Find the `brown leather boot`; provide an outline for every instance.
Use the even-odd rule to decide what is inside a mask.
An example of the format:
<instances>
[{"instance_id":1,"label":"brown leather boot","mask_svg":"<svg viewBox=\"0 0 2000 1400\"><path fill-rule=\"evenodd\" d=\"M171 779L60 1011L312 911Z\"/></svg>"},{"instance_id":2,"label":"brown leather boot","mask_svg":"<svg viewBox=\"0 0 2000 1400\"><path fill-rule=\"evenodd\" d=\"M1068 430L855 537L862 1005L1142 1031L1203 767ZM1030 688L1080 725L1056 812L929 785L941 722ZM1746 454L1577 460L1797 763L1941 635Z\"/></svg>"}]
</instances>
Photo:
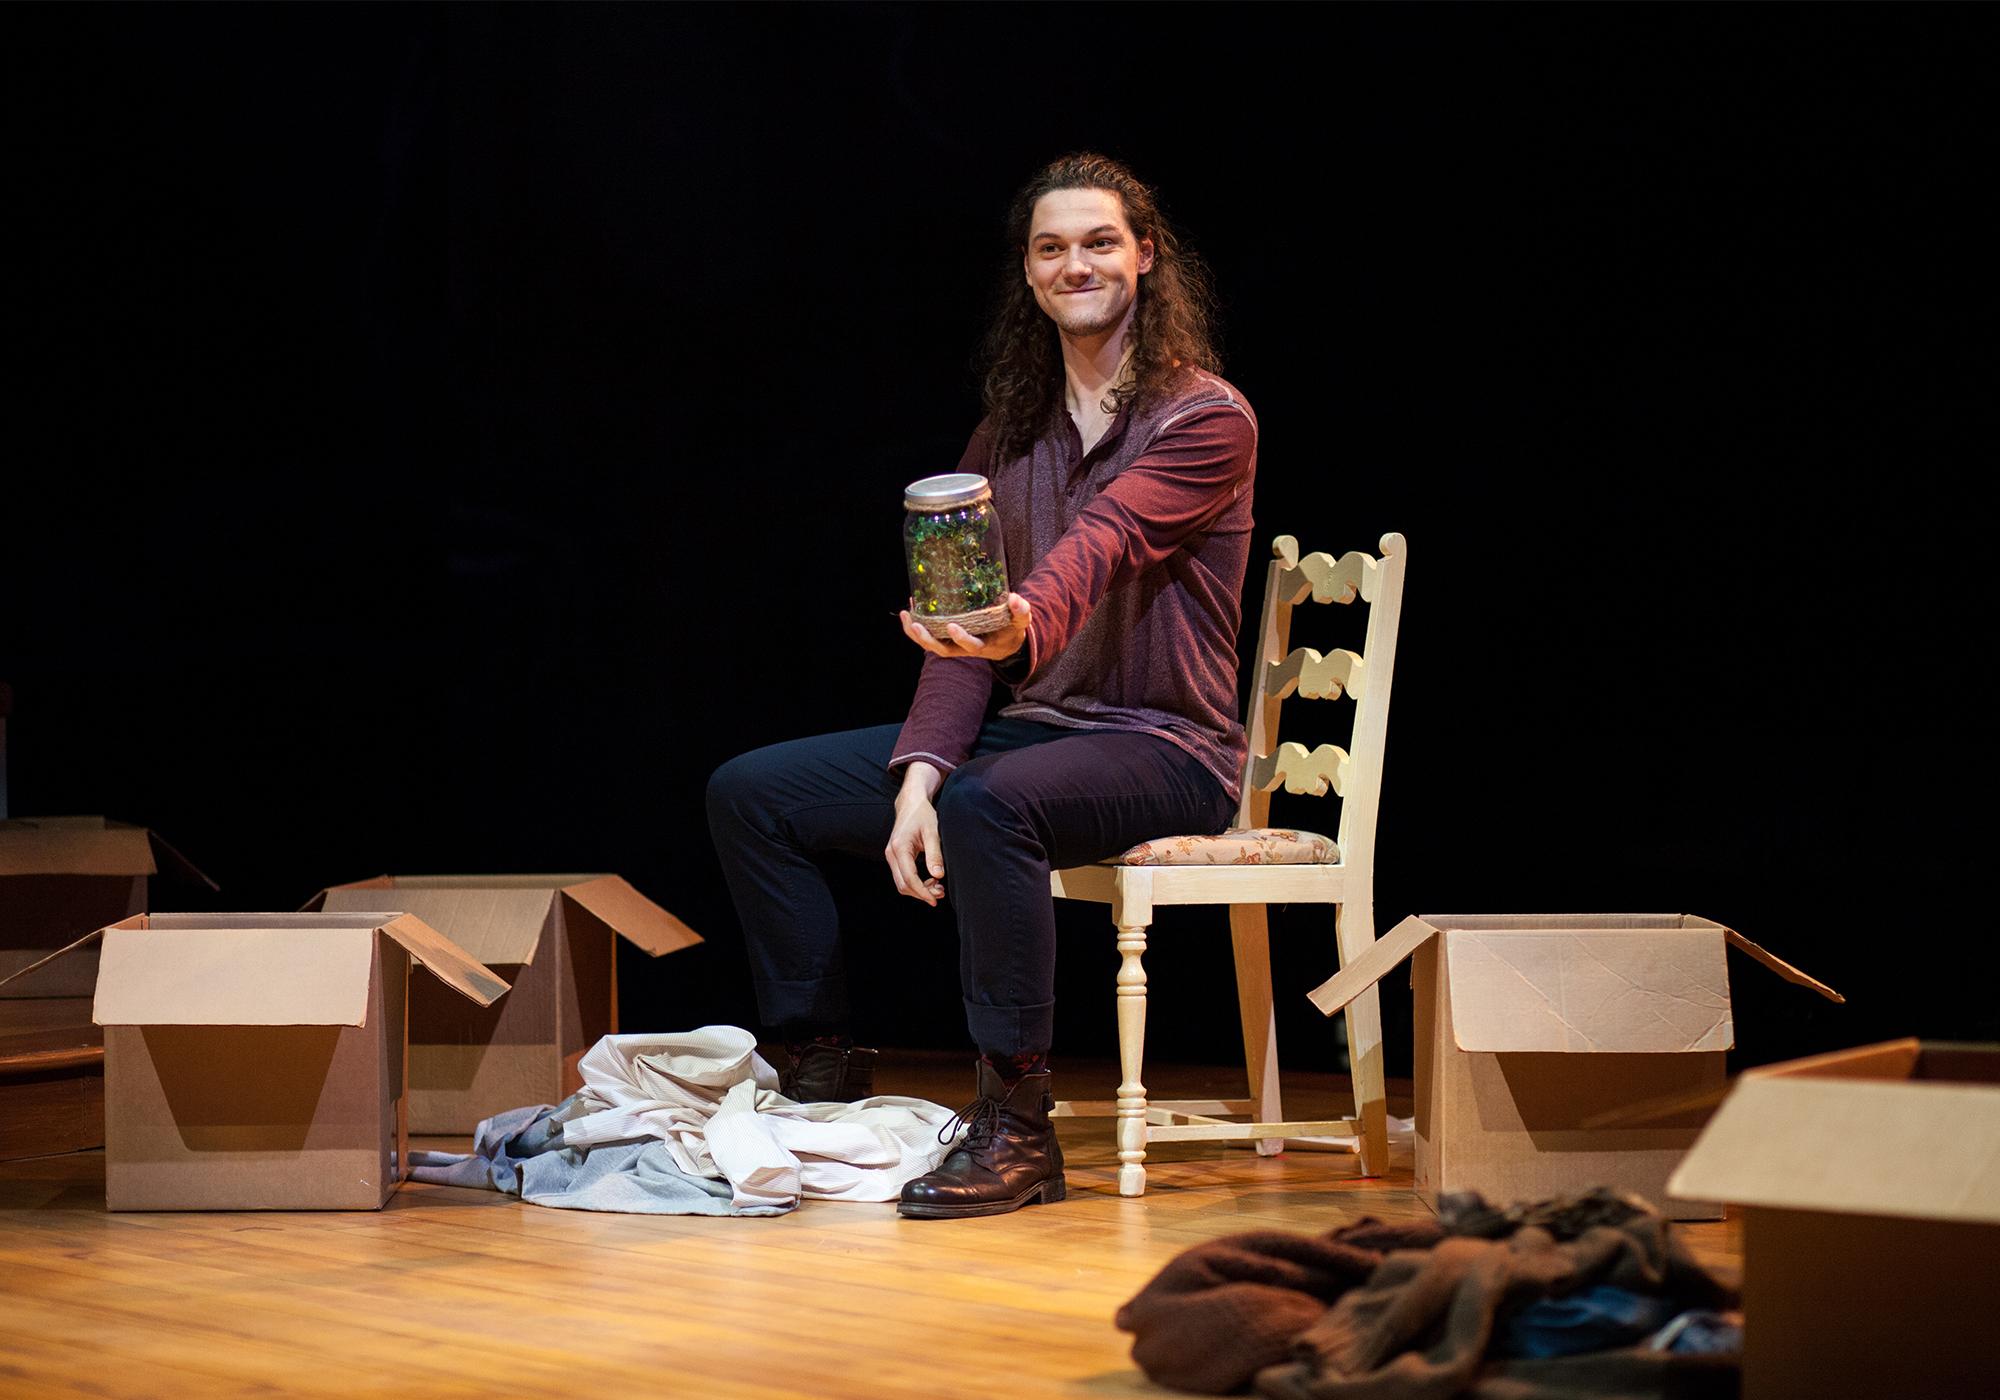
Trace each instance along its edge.
<instances>
[{"instance_id":1,"label":"brown leather boot","mask_svg":"<svg viewBox=\"0 0 2000 1400\"><path fill-rule=\"evenodd\" d=\"M877 1050L858 1047L843 1049L830 1045L806 1044L794 1054L790 1065L781 1076L780 1093L796 1102L852 1102L873 1096L873 1079Z\"/></svg>"},{"instance_id":2,"label":"brown leather boot","mask_svg":"<svg viewBox=\"0 0 2000 1400\"><path fill-rule=\"evenodd\" d=\"M936 1170L907 1183L900 1194L899 1215L915 1218L957 1218L1002 1214L1029 1204L1060 1202L1066 1195L1062 1153L1049 1116L1053 1106L1049 1071L1025 1075L1010 1091L998 1072L983 1060L978 1063L978 1099L959 1112L955 1121L967 1125L967 1133Z\"/></svg>"}]
</instances>

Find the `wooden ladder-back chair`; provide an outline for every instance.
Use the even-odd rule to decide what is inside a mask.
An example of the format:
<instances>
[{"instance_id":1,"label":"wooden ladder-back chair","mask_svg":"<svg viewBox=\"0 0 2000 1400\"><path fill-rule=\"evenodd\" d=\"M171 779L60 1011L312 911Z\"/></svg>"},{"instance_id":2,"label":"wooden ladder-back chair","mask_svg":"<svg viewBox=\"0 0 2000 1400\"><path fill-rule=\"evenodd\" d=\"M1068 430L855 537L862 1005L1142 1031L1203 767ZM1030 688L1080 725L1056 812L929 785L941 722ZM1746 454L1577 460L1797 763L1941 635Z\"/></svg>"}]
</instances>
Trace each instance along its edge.
<instances>
[{"instance_id":1,"label":"wooden ladder-back chair","mask_svg":"<svg viewBox=\"0 0 2000 1400\"><path fill-rule=\"evenodd\" d=\"M1147 1143L1188 1140L1253 1140L1260 1155L1276 1154L1287 1140L1337 1134L1356 1137L1361 1175L1381 1175L1387 1168L1387 1122L1379 1004L1373 987L1345 1009L1356 1110L1353 1120L1282 1121L1266 908L1268 902L1333 904L1339 963L1348 965L1374 942L1373 870L1384 744L1406 562L1406 541L1394 533L1381 537L1379 559L1357 552L1300 556L1294 536L1278 536L1268 568L1247 717L1248 753L1236 826L1216 837L1170 837L1143 843L1110 862L1052 872L1054 895L1110 904L1121 961L1116 980L1121 1079L1115 1101L1058 1103L1058 1116L1116 1116L1120 1195L1143 1194ZM1249 1091L1248 1099L1149 1102L1141 1079L1147 990L1143 958L1155 907L1171 904L1228 904ZM1292 609L1303 601L1349 603L1358 596L1370 606L1363 652L1287 650ZM1295 692L1302 698L1353 698L1355 707L1350 749L1277 742L1280 702ZM1281 784L1292 794L1340 794L1338 839L1267 827L1271 792ZM1249 1122L1232 1122L1218 1115L1247 1115Z\"/></svg>"}]
</instances>

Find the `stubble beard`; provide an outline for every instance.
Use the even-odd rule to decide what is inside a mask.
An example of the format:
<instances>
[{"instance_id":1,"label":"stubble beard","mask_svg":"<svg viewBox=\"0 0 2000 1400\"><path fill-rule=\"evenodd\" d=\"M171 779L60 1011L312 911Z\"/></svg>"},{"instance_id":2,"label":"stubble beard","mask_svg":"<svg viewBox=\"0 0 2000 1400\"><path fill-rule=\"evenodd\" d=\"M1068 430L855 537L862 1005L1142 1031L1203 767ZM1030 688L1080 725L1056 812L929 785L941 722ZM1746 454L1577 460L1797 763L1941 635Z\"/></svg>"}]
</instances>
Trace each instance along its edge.
<instances>
[{"instance_id":1,"label":"stubble beard","mask_svg":"<svg viewBox=\"0 0 2000 1400\"><path fill-rule=\"evenodd\" d=\"M1115 328L1133 308L1130 302L1092 313L1079 308L1072 310L1065 308L1066 314L1058 315L1052 310L1049 314L1061 333L1069 337L1079 339L1100 335Z\"/></svg>"}]
</instances>

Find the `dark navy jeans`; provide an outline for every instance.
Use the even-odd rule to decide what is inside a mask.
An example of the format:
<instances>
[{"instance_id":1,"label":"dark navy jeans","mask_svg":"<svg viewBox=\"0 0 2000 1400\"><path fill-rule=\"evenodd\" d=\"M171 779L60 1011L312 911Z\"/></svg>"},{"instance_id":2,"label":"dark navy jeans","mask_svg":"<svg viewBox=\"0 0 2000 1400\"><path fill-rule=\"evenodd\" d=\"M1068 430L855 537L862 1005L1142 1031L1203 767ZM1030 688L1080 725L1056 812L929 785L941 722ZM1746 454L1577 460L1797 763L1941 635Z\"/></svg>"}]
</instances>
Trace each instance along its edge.
<instances>
[{"instance_id":1,"label":"dark navy jeans","mask_svg":"<svg viewBox=\"0 0 2000 1400\"><path fill-rule=\"evenodd\" d=\"M1152 837L1222 831L1235 809L1220 780L1187 752L1155 735L1058 727L1000 718L983 725L972 759L946 775L935 801L946 873L943 882L959 929L961 983L969 1030L979 1049L997 1056L1049 1049L1053 1028L1055 929L1050 870L1104 859ZM724 764L710 779L707 796L710 829L746 935L761 1016L770 1027L847 1028L849 1003L838 916L819 863L835 852L874 861L891 889L885 855L902 774L885 769L901 726L888 725L792 741L753 751Z\"/></svg>"}]
</instances>

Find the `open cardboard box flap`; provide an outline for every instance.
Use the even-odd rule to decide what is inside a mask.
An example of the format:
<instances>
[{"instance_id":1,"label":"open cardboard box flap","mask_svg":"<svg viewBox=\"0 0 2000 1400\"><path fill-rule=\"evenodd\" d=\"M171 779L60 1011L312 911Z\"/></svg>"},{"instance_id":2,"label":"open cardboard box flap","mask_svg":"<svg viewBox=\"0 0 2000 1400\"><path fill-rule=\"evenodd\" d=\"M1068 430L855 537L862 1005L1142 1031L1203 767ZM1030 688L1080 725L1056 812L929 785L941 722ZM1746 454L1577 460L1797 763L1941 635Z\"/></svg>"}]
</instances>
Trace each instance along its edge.
<instances>
[{"instance_id":1,"label":"open cardboard box flap","mask_svg":"<svg viewBox=\"0 0 2000 1400\"><path fill-rule=\"evenodd\" d=\"M47 875L153 875L164 866L180 878L215 889L219 886L163 838L145 828L96 815L0 820L0 876Z\"/></svg>"},{"instance_id":2,"label":"open cardboard box flap","mask_svg":"<svg viewBox=\"0 0 2000 1400\"><path fill-rule=\"evenodd\" d=\"M51 817L0 821L0 875L152 875L158 868L146 829L97 817Z\"/></svg>"},{"instance_id":3,"label":"open cardboard box flap","mask_svg":"<svg viewBox=\"0 0 2000 1400\"><path fill-rule=\"evenodd\" d=\"M330 910L381 907L383 892L394 891L391 903L435 926L450 929L454 940L483 964L531 965L547 923L551 901L560 894L599 920L620 937L656 957L703 941L692 929L616 875L439 876L384 876L322 890L306 907Z\"/></svg>"},{"instance_id":4,"label":"open cardboard box flap","mask_svg":"<svg viewBox=\"0 0 2000 1400\"><path fill-rule=\"evenodd\" d=\"M1911 1039L1744 1072L1668 1184L1669 1195L1752 1206L2000 1225L2000 1049L1967 1047L1947 1074L1928 1074L1923 1061L1943 1055Z\"/></svg>"},{"instance_id":5,"label":"open cardboard box flap","mask_svg":"<svg viewBox=\"0 0 2000 1400\"><path fill-rule=\"evenodd\" d=\"M414 959L451 988L483 1007L490 1006L509 990L509 985L486 966L414 915L406 912L392 915L379 914L372 917L384 920L379 931L397 941Z\"/></svg>"},{"instance_id":6,"label":"open cardboard box flap","mask_svg":"<svg viewBox=\"0 0 2000 1400\"><path fill-rule=\"evenodd\" d=\"M620 876L605 875L565 888L564 895L597 917L627 941L655 957L702 942L701 937L677 917L644 896Z\"/></svg>"},{"instance_id":7,"label":"open cardboard box flap","mask_svg":"<svg viewBox=\"0 0 2000 1400\"><path fill-rule=\"evenodd\" d=\"M95 931L12 975L9 982L101 939L104 947L92 1020L101 1025L364 1025L374 937L386 934L453 989L484 1007L506 992L508 984L416 918L403 913L283 914L140 914Z\"/></svg>"},{"instance_id":8,"label":"open cardboard box flap","mask_svg":"<svg viewBox=\"0 0 2000 1400\"><path fill-rule=\"evenodd\" d=\"M474 959L489 966L532 965L547 925L554 892L548 888L470 888L455 884L434 884L424 880L382 877L354 885L338 886L323 892L315 902L327 912L395 909L412 915L435 929L450 930L453 941Z\"/></svg>"},{"instance_id":9,"label":"open cardboard box flap","mask_svg":"<svg viewBox=\"0 0 2000 1400\"><path fill-rule=\"evenodd\" d=\"M1529 1052L1671 1053L1726 1050L1734 1043L1724 946L1720 939L1701 931L1630 931L1602 929L1589 934L1558 931L1516 932L1454 930L1445 935L1445 974L1449 981L1455 1041L1462 1050L1494 1053Z\"/></svg>"},{"instance_id":10,"label":"open cardboard box flap","mask_svg":"<svg viewBox=\"0 0 2000 1400\"><path fill-rule=\"evenodd\" d=\"M302 938L297 930L276 928L186 928L165 936L144 928L115 927L106 931L92 1020L101 1025L301 1025L358 1026L365 1023L375 930L367 927L324 929Z\"/></svg>"},{"instance_id":11,"label":"open cardboard box flap","mask_svg":"<svg viewBox=\"0 0 2000 1400\"><path fill-rule=\"evenodd\" d=\"M1454 1035L1459 1048L1474 1052L1696 1052L1728 1049L1733 1043L1723 943L1732 944L1782 976L1840 1002L1841 995L1720 924L1679 914L1506 915L1502 916L1410 916L1308 996L1323 1013L1331 1016L1435 936L1449 934L1444 961L1453 1007Z\"/></svg>"}]
</instances>

